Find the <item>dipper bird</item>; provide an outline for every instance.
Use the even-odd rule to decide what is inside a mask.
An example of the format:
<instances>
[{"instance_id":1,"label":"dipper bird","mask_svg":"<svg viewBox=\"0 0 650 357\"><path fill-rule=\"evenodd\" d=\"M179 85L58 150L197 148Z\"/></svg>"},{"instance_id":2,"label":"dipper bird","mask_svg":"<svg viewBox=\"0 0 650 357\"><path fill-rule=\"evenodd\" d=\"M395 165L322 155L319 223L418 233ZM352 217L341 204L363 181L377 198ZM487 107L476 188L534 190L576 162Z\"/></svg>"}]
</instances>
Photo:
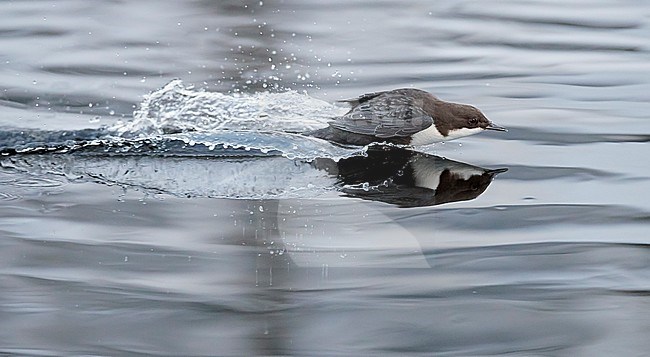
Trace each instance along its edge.
<instances>
[{"instance_id":1,"label":"dipper bird","mask_svg":"<svg viewBox=\"0 0 650 357\"><path fill-rule=\"evenodd\" d=\"M328 127L314 131L307 134L323 139L346 145L367 145L374 142L387 142L397 144L416 146L451 140L478 133L485 130L508 131L504 128L489 121L482 112L474 106L443 101L424 90L405 88L366 94L354 99L342 100L352 106L348 112L330 122Z\"/></svg>"}]
</instances>

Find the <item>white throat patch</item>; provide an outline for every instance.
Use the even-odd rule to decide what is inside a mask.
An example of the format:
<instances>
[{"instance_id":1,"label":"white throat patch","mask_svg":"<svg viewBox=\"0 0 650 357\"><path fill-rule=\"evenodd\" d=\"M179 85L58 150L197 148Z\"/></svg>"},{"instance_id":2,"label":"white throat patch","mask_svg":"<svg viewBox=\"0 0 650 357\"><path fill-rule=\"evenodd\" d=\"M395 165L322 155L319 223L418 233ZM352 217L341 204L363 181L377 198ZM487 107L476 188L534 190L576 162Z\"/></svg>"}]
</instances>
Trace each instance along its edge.
<instances>
[{"instance_id":1,"label":"white throat patch","mask_svg":"<svg viewBox=\"0 0 650 357\"><path fill-rule=\"evenodd\" d=\"M435 160L431 161L425 160L420 158L416 158L411 164L413 170L415 182L415 186L429 189L436 190L439 185L440 181L440 176L444 169L445 168L435 164Z\"/></svg>"},{"instance_id":2,"label":"white throat patch","mask_svg":"<svg viewBox=\"0 0 650 357\"><path fill-rule=\"evenodd\" d=\"M412 135L411 143L409 144L416 146L422 145L426 145L438 142L453 140L458 138L476 134L484 130L485 129L479 128L463 128L454 130L450 130L446 137L439 132L434 124L424 130Z\"/></svg>"},{"instance_id":3,"label":"white throat patch","mask_svg":"<svg viewBox=\"0 0 650 357\"><path fill-rule=\"evenodd\" d=\"M436 190L440 183L440 176L445 170L449 170L452 175L457 179L468 181L471 177L483 175L484 171L483 169L466 164L447 160L442 161L418 158L416 158L411 164L413 169L416 186Z\"/></svg>"}]
</instances>

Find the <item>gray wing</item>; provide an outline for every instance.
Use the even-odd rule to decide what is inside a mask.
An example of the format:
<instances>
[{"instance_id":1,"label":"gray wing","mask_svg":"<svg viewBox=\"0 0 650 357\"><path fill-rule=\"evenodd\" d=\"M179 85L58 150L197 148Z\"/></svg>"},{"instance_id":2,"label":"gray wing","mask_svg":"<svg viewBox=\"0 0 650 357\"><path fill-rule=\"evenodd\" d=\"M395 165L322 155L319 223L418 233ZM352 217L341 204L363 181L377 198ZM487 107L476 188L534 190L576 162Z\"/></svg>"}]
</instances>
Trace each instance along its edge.
<instances>
[{"instance_id":1,"label":"gray wing","mask_svg":"<svg viewBox=\"0 0 650 357\"><path fill-rule=\"evenodd\" d=\"M379 93L355 106L347 113L331 122L331 126L338 129L359 134L375 136L380 138L403 137L412 135L433 125L433 118L425 112L412 96L405 95L394 93Z\"/></svg>"},{"instance_id":2,"label":"gray wing","mask_svg":"<svg viewBox=\"0 0 650 357\"><path fill-rule=\"evenodd\" d=\"M355 98L339 100L339 102L343 102L348 103L354 107L369 100L377 97L381 95L386 93L388 91L379 91L381 92L377 92L367 93Z\"/></svg>"}]
</instances>

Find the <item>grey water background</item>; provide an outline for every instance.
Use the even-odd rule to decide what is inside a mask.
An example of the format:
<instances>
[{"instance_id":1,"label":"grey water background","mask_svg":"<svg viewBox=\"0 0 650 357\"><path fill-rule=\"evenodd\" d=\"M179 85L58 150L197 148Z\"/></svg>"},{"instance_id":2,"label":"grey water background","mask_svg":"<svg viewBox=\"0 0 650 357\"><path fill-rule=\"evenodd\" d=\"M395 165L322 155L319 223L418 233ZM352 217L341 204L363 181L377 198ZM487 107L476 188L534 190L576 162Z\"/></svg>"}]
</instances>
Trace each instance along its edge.
<instances>
[{"instance_id":1,"label":"grey water background","mask_svg":"<svg viewBox=\"0 0 650 357\"><path fill-rule=\"evenodd\" d=\"M421 150L480 167L508 167L477 199L436 206L404 208L382 202L348 197L332 189L279 199L237 197L238 189L253 190L280 178L290 158L263 158L242 178L224 184L230 163L218 158L112 157L97 161L71 154L19 158L0 167L0 355L401 355L644 356L650 349L650 248L650 170L648 163L650 132L650 6L644 1L332 1L4 1L0 2L0 123L1 129L70 130L128 123L144 96L176 78L212 92L260 93L292 89L329 102L372 91L411 86L431 91L443 99L474 104L492 120L510 129L509 133L485 133ZM233 186L233 198L217 198L209 193ZM70 170L50 172L51 162ZM291 171L299 186L307 184Z\"/></svg>"}]
</instances>

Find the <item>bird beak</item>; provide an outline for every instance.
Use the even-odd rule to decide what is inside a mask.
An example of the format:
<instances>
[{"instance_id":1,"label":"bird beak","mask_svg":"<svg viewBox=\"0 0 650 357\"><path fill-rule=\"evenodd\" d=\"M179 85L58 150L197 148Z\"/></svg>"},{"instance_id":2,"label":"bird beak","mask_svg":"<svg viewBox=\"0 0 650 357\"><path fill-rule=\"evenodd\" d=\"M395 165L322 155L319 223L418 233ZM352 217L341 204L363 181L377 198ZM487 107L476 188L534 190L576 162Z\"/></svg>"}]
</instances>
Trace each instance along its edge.
<instances>
[{"instance_id":1,"label":"bird beak","mask_svg":"<svg viewBox=\"0 0 650 357\"><path fill-rule=\"evenodd\" d=\"M498 169L490 169L485 172L493 177L497 175L508 171L508 168L500 168Z\"/></svg>"},{"instance_id":2,"label":"bird beak","mask_svg":"<svg viewBox=\"0 0 650 357\"><path fill-rule=\"evenodd\" d=\"M491 122L490 122L486 128L484 129L489 130L502 131L507 132L508 130L504 127L497 125Z\"/></svg>"}]
</instances>

